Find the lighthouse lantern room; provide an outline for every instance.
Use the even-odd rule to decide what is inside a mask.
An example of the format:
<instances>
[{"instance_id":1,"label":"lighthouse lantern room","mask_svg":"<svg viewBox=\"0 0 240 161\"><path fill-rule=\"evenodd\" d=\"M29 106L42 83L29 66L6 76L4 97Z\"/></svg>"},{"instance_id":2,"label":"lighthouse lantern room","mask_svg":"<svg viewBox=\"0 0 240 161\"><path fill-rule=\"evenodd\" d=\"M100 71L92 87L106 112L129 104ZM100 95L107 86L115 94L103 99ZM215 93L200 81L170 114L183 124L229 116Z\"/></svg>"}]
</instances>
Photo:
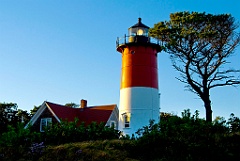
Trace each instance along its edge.
<instances>
[{"instance_id":1,"label":"lighthouse lantern room","mask_svg":"<svg viewBox=\"0 0 240 161\"><path fill-rule=\"evenodd\" d=\"M125 35L122 39L118 38L116 43L117 47L117 51L121 53L122 55L121 83L120 88L119 116L119 130L123 132L124 135L128 135L132 136L140 128L144 126L148 125L150 120L155 120L155 123L159 121L160 112L159 101L158 78L157 57L157 53L161 51L160 45L154 39L149 37L148 34L149 27L145 25L141 22L141 18L139 18L137 23L129 28L128 36Z\"/></svg>"}]
</instances>

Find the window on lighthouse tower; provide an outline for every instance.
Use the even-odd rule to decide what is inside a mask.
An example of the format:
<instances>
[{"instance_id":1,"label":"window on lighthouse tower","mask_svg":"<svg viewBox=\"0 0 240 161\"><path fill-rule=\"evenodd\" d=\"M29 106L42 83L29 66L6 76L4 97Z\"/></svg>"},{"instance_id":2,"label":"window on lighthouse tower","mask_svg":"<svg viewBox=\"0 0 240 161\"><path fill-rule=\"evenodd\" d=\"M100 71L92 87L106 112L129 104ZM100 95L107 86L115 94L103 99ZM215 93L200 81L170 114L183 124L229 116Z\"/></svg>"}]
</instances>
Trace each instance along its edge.
<instances>
[{"instance_id":1,"label":"window on lighthouse tower","mask_svg":"<svg viewBox=\"0 0 240 161\"><path fill-rule=\"evenodd\" d=\"M123 115L124 121L124 126L125 128L129 128L130 126L130 113L126 113Z\"/></svg>"}]
</instances>

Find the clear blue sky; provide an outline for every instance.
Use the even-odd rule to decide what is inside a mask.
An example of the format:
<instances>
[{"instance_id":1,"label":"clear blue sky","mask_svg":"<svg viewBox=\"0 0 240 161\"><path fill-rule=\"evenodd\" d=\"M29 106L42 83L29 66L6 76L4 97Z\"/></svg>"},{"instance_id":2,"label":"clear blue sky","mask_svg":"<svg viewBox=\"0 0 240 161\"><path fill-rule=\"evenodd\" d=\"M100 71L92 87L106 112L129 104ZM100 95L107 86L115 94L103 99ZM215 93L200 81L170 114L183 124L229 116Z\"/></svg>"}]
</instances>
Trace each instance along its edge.
<instances>
[{"instance_id":1,"label":"clear blue sky","mask_svg":"<svg viewBox=\"0 0 240 161\"><path fill-rule=\"evenodd\" d=\"M34 105L40 105L45 100L56 103L63 104L71 102L79 103L80 99L88 99L88 105L119 104L119 96L121 61L121 54L116 51L115 41L118 36L120 37L127 33L128 28L137 22L138 16L142 17L143 23L151 27L159 21L168 20L170 14L179 11L192 11L205 12L214 14L229 13L240 23L240 0L137 0L32 0L0 0L0 102L12 102L17 103L19 109L28 110L32 109ZM180 115L183 110L189 108L192 112L198 109L202 118L206 115L202 101L194 94L184 89L184 84L175 79L178 74L171 65L169 57L166 53L160 53L158 58L159 76L159 82L161 97L161 111L166 112L172 112ZM221 87L212 90L211 95L213 111L213 116L223 116L227 119L232 111L235 115L240 116L240 87L236 88L232 87ZM229 58L232 67L240 69L240 51L239 46L233 57Z\"/></svg>"}]
</instances>

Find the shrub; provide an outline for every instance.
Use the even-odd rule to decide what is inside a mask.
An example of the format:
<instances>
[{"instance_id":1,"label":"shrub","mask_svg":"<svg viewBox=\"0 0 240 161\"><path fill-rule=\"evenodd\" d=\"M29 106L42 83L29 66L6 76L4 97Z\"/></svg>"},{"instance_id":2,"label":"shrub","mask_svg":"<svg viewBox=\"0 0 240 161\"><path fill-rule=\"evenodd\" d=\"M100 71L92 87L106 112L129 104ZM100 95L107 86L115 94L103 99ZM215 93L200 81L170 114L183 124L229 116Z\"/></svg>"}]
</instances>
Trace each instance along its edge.
<instances>
[{"instance_id":1,"label":"shrub","mask_svg":"<svg viewBox=\"0 0 240 161\"><path fill-rule=\"evenodd\" d=\"M162 113L160 123L154 124L151 120L148 127L146 126L139 130L138 133L140 137L136 141L136 147L131 154L133 154L135 159L144 160L189 160L200 161L207 160L235 160L236 158L240 159L239 148L240 136L238 127L239 123L238 118L231 115L229 120L227 123L224 118L219 118L212 123L209 123L202 119L198 118L198 110L192 116L189 110L184 110L181 117L169 114Z\"/></svg>"},{"instance_id":2,"label":"shrub","mask_svg":"<svg viewBox=\"0 0 240 161\"><path fill-rule=\"evenodd\" d=\"M56 145L68 143L78 142L92 140L117 139L119 138L119 132L112 127L106 127L104 123L97 124L96 122L92 122L89 126L85 126L84 121L80 123L78 119L74 119L76 120L73 122L62 121L60 122L62 123L53 125L51 129L46 129L44 134L43 132L42 136L43 140L48 144Z\"/></svg>"}]
</instances>

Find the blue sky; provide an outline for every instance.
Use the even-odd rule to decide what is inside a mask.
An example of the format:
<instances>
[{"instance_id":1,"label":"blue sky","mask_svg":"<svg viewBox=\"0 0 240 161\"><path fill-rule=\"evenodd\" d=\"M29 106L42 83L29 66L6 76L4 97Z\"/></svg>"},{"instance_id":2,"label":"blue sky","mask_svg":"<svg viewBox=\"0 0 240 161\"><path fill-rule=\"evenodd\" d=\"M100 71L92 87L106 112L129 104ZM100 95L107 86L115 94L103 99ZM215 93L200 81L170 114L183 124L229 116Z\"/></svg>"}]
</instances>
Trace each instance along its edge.
<instances>
[{"instance_id":1,"label":"blue sky","mask_svg":"<svg viewBox=\"0 0 240 161\"><path fill-rule=\"evenodd\" d=\"M56 103L63 104L71 102L79 103L80 99L88 99L88 105L119 104L119 99L121 64L121 54L116 51L116 38L127 34L127 28L136 23L139 16L142 18L142 22L151 27L156 23L160 21L169 20L170 13L181 11L195 11L215 14L226 13L230 13L235 18L237 22L240 22L239 0L180 0L97 0L0 0L0 102L13 102L17 103L20 109L28 110L32 109L34 105L40 105L45 100ZM175 79L178 74L171 65L169 57L166 53L159 53L158 59L159 75L159 84L161 96L160 106L162 112L171 112L180 115L183 110L189 108L192 112L199 109L201 118L205 116L205 111L202 101L194 94L184 89L184 84ZM220 116L228 118L231 112L240 117L240 87L236 88L232 87L221 87L212 90L211 95L213 111L213 117ZM240 69L240 49L238 47L234 55L229 60L232 67Z\"/></svg>"}]
</instances>

